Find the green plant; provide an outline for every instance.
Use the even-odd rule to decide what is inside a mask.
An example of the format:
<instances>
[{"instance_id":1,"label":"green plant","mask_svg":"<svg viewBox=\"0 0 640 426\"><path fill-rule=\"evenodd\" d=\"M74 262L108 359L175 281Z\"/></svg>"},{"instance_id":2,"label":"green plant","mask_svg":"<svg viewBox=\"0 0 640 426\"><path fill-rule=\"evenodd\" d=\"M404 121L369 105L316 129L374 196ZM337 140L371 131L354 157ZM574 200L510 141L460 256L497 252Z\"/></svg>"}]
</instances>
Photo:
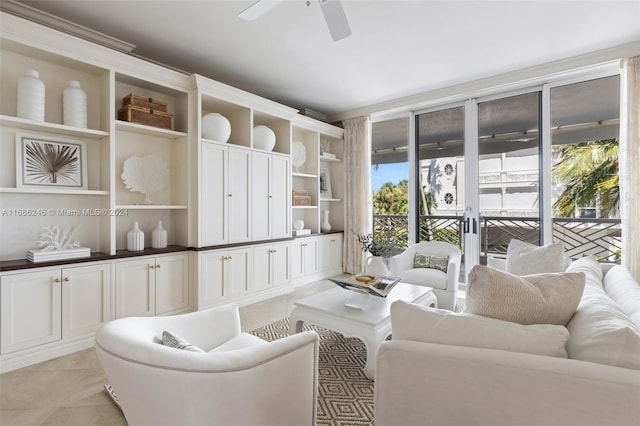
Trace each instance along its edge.
<instances>
[{"instance_id":1,"label":"green plant","mask_svg":"<svg viewBox=\"0 0 640 426\"><path fill-rule=\"evenodd\" d=\"M361 245L364 252L369 252L372 256L388 257L392 255L395 249L393 245L388 244L386 241L375 238L372 233L366 234L362 234L354 232L357 236L358 240Z\"/></svg>"}]
</instances>

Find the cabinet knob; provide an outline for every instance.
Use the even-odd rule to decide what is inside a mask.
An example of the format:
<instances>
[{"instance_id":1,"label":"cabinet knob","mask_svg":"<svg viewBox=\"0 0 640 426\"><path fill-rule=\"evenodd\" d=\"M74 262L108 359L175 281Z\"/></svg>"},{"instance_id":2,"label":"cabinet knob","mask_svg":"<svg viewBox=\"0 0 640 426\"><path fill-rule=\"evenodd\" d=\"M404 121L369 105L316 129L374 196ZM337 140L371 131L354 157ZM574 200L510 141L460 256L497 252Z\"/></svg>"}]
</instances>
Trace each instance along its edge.
<instances>
[{"instance_id":1,"label":"cabinet knob","mask_svg":"<svg viewBox=\"0 0 640 426\"><path fill-rule=\"evenodd\" d=\"M270 199L274 197L271 195L269 195L268 198L270 198Z\"/></svg>"},{"instance_id":2,"label":"cabinet knob","mask_svg":"<svg viewBox=\"0 0 640 426\"><path fill-rule=\"evenodd\" d=\"M68 282L70 281L70 278L69 277L65 277L64 276L63 281Z\"/></svg>"},{"instance_id":3,"label":"cabinet knob","mask_svg":"<svg viewBox=\"0 0 640 426\"><path fill-rule=\"evenodd\" d=\"M160 268L161 265L155 265L156 268Z\"/></svg>"},{"instance_id":4,"label":"cabinet knob","mask_svg":"<svg viewBox=\"0 0 640 426\"><path fill-rule=\"evenodd\" d=\"M149 265L150 270L151 269L155 269L155 265Z\"/></svg>"},{"instance_id":5,"label":"cabinet knob","mask_svg":"<svg viewBox=\"0 0 640 426\"><path fill-rule=\"evenodd\" d=\"M60 278L55 278L54 277L53 282L58 283L62 282L61 281Z\"/></svg>"},{"instance_id":6,"label":"cabinet knob","mask_svg":"<svg viewBox=\"0 0 640 426\"><path fill-rule=\"evenodd\" d=\"M232 197L232 193L228 193L228 197Z\"/></svg>"}]
</instances>

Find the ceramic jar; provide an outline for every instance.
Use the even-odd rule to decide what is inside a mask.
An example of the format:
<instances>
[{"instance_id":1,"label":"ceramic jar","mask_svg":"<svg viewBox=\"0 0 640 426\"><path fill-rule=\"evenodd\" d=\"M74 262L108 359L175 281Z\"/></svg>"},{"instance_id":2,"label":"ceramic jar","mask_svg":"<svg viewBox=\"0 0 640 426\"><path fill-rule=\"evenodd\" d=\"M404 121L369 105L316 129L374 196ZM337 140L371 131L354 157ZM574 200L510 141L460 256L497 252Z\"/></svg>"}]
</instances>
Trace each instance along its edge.
<instances>
[{"instance_id":1,"label":"ceramic jar","mask_svg":"<svg viewBox=\"0 0 640 426\"><path fill-rule=\"evenodd\" d=\"M80 128L87 128L87 97L85 92L81 87L80 82L75 80L71 80L68 87L63 90L63 124Z\"/></svg>"},{"instance_id":2,"label":"ceramic jar","mask_svg":"<svg viewBox=\"0 0 640 426\"><path fill-rule=\"evenodd\" d=\"M231 126L228 119L219 113L212 113L204 115L201 122L202 130L202 136L203 138L224 143L228 141L231 134Z\"/></svg>"},{"instance_id":3,"label":"ceramic jar","mask_svg":"<svg viewBox=\"0 0 640 426\"><path fill-rule=\"evenodd\" d=\"M158 221L158 227L152 231L152 248L159 249L167 247L167 232L162 226L162 221Z\"/></svg>"},{"instance_id":4,"label":"ceramic jar","mask_svg":"<svg viewBox=\"0 0 640 426\"><path fill-rule=\"evenodd\" d=\"M135 221L132 228L127 234L127 251L144 251L144 233L139 227L139 221Z\"/></svg>"},{"instance_id":5,"label":"ceramic jar","mask_svg":"<svg viewBox=\"0 0 640 426\"><path fill-rule=\"evenodd\" d=\"M39 72L34 70L28 70L23 77L19 78L17 96L17 117L27 119L44 122L45 116L45 85L39 78Z\"/></svg>"},{"instance_id":6,"label":"ceramic jar","mask_svg":"<svg viewBox=\"0 0 640 426\"><path fill-rule=\"evenodd\" d=\"M268 151L272 151L275 146L276 140L276 136L274 132L268 126L260 125L253 128L253 147L262 150Z\"/></svg>"}]
</instances>

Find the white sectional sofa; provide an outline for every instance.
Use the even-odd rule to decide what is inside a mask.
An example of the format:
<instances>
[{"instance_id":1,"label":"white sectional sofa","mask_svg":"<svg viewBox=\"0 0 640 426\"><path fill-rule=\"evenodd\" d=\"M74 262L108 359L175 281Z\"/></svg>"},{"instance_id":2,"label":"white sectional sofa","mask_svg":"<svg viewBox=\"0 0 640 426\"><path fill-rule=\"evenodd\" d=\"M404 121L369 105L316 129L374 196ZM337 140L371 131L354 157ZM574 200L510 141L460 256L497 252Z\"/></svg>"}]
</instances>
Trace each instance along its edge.
<instances>
[{"instance_id":1,"label":"white sectional sofa","mask_svg":"<svg viewBox=\"0 0 640 426\"><path fill-rule=\"evenodd\" d=\"M473 315L434 310L405 303L392 304L392 324L393 340L382 343L377 356L375 392L375 422L376 426L431 425L585 426L592 425L630 426L640 424L640 287L622 266L603 267L592 259L586 258L572 262L567 271L584 272L586 277L585 288L576 311L566 326L552 325L524 325Z\"/></svg>"}]
</instances>

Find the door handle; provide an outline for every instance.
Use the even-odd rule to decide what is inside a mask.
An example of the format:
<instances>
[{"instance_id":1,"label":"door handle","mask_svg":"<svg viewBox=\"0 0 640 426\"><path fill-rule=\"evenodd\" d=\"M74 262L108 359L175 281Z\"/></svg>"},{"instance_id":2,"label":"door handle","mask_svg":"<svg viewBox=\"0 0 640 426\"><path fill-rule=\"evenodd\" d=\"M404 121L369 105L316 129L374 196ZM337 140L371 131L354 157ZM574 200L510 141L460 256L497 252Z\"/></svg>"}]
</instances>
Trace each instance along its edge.
<instances>
[{"instance_id":1,"label":"door handle","mask_svg":"<svg viewBox=\"0 0 640 426\"><path fill-rule=\"evenodd\" d=\"M477 236L477 222L476 218L473 218L473 234L476 234Z\"/></svg>"},{"instance_id":2,"label":"door handle","mask_svg":"<svg viewBox=\"0 0 640 426\"><path fill-rule=\"evenodd\" d=\"M469 234L469 223L470 219L469 218L466 218L465 222L464 220L464 228L463 233L467 234L468 232Z\"/></svg>"}]
</instances>

